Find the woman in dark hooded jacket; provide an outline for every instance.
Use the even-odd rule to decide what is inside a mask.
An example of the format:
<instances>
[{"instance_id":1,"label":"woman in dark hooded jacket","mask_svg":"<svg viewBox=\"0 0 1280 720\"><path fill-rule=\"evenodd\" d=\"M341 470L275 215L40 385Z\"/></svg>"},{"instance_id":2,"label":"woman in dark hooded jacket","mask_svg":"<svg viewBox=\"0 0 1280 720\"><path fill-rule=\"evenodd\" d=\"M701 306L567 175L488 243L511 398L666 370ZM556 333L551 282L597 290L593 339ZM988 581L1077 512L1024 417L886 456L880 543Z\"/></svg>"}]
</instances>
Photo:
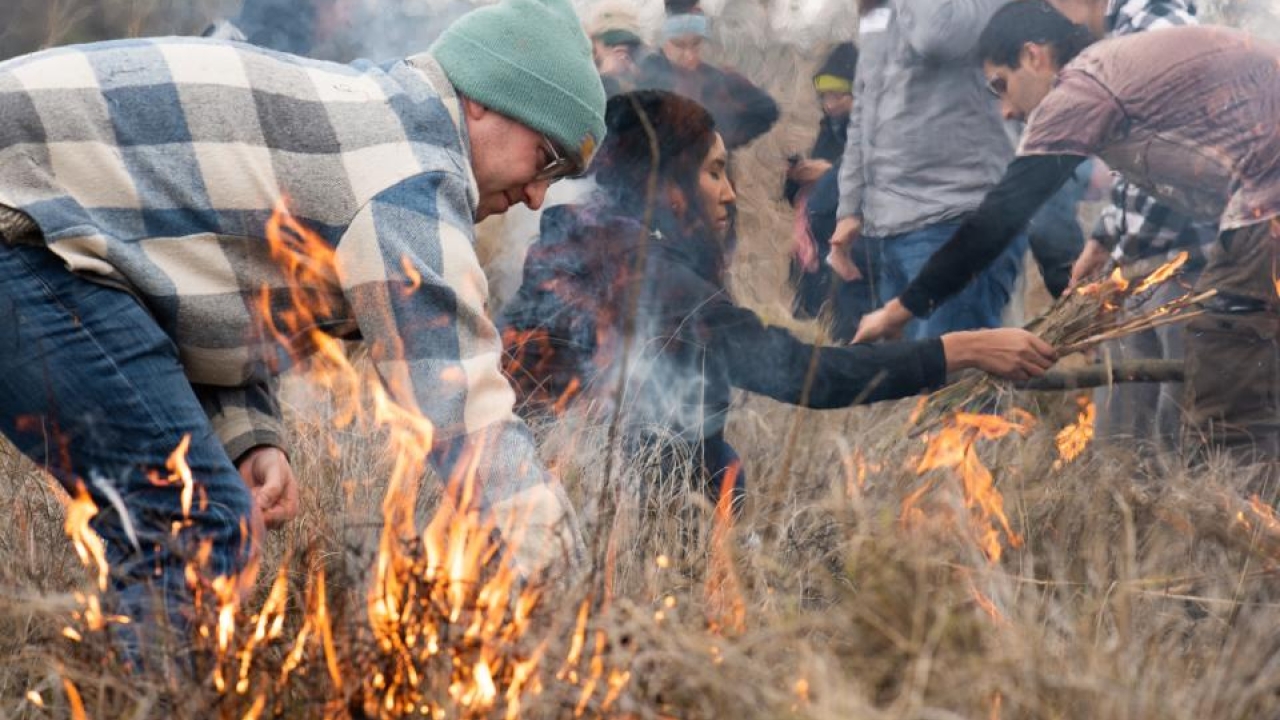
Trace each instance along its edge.
<instances>
[{"instance_id":1,"label":"woman in dark hooded jacket","mask_svg":"<svg viewBox=\"0 0 1280 720\"><path fill-rule=\"evenodd\" d=\"M722 478L731 477L740 494L745 482L737 455L723 437L733 387L812 408L835 408L908 396L943 384L948 371L973 366L1010 378L1038 376L1053 363L1053 348L1018 328L953 333L940 338L869 346L817 347L800 341L784 329L766 326L756 314L735 304L724 282L734 243L735 192L727 174L727 153L710 114L694 101L663 91L640 91L616 96L606 107L607 136L593 167L598 190L581 205L550 207L543 216L540 238L528 252L522 286L499 320L507 356L506 367L527 414L559 414L570 404L591 400L607 411L615 408L619 373L626 367L626 391L621 397L629 447L636 450L678 438L694 455L709 494L719 494Z\"/></svg>"}]
</instances>

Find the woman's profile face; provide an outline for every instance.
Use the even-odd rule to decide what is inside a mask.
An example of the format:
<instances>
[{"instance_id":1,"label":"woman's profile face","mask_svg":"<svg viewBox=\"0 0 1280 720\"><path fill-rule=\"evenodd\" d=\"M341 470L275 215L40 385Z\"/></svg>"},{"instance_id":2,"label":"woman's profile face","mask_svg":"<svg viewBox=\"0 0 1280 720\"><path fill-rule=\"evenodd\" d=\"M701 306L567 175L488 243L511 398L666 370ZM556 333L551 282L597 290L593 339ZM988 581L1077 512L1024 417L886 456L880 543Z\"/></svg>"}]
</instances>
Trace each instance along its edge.
<instances>
[{"instance_id":1,"label":"woman's profile face","mask_svg":"<svg viewBox=\"0 0 1280 720\"><path fill-rule=\"evenodd\" d=\"M728 174L728 156L722 137L716 132L713 144L700 165L697 187L699 204L704 215L702 219L718 240L725 240L730 233L732 221L732 207L736 201L736 194Z\"/></svg>"}]
</instances>

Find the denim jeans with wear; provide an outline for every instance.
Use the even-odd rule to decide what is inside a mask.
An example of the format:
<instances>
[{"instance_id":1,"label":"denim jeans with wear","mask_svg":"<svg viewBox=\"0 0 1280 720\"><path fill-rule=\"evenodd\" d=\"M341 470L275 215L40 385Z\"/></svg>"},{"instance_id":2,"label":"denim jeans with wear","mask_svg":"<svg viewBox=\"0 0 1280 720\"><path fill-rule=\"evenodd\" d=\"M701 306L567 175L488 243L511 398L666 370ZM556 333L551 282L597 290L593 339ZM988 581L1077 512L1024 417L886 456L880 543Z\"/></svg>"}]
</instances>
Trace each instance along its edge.
<instances>
[{"instance_id":1,"label":"denim jeans with wear","mask_svg":"<svg viewBox=\"0 0 1280 720\"><path fill-rule=\"evenodd\" d=\"M1001 326L1001 315L1015 286L1027 245L1026 235L1019 235L992 263L959 293L939 305L929 318L912 320L903 334L906 339L919 339L939 336L952 331L997 327ZM899 296L919 273L933 254L952 237L960 223L939 223L912 232L872 239L881 248L880 281L880 297L886 301Z\"/></svg>"},{"instance_id":2,"label":"denim jeans with wear","mask_svg":"<svg viewBox=\"0 0 1280 720\"><path fill-rule=\"evenodd\" d=\"M204 573L205 578L242 572L251 556L251 540L242 529L248 527L251 499L244 482L218 440L180 364L177 349L143 305L130 294L75 276L44 246L8 244L0 238L0 431L23 453L54 476L74 497L81 486L100 510L90 524L104 542L119 606L112 610L145 621L161 614L179 624L191 600L183 569L203 541L212 547ZM181 508L181 483L169 483L166 461L185 436L191 436L187 458L197 489L187 518Z\"/></svg>"}]
</instances>

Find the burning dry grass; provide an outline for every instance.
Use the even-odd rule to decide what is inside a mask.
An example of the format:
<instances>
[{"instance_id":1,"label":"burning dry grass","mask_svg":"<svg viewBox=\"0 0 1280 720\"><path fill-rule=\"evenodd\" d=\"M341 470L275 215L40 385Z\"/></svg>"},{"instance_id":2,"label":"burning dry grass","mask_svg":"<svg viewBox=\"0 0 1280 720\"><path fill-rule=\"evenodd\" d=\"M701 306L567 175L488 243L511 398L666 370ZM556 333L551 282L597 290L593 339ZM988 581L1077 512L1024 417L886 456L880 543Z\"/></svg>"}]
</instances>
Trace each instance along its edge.
<instances>
[{"instance_id":1,"label":"burning dry grass","mask_svg":"<svg viewBox=\"0 0 1280 720\"><path fill-rule=\"evenodd\" d=\"M660 482L643 463L624 471L621 486L648 490L619 507L619 551L607 602L600 577L546 588L528 605L501 605L508 633L515 614L528 613L523 631L477 643L467 637L473 618L421 606L448 655L413 686L436 717L762 717L849 718L1050 717L1146 718L1271 717L1280 711L1279 583L1280 531L1266 494L1251 503L1246 492L1275 491L1226 464L1150 477L1122 451L1093 448L1055 470L1055 422L1045 418L1029 433L980 442L973 449L1002 493L1011 528L1022 540L994 561L974 526L960 479L942 470L919 474L928 447L905 433L908 406L835 413L796 411L754 398L746 402L731 430L751 470L752 502L723 544L717 544L714 508L675 478ZM386 713L383 691L395 666L370 629L367 598L379 530L387 457L366 436L331 432L325 404L294 390L300 476L305 483L305 516L272 538L260 587L242 609L230 656L218 653L216 629L173 651L174 658L203 643L197 682L180 672L138 676L110 661L105 639L90 632L78 643L61 634L77 604L70 593L94 586L63 538L61 505L40 477L7 454L5 496L15 519L0 534L5 559L0 714L17 717L74 717L77 694L87 717L410 717L405 703ZM543 428L560 472L583 510L589 538L599 537L602 428ZM775 429L792 423L805 439L784 471ZM260 626L267 628L245 675L237 664ZM323 597L332 639L325 643L315 610ZM430 518L438 491L419 498L418 517ZM523 664L530 672L521 691L508 697ZM284 576L289 590L273 600L272 580ZM914 522L902 523L904 502L913 495ZM305 648L281 684L293 647ZM214 687L220 656L227 689ZM493 686L474 676L483 659ZM493 693L489 704L465 693Z\"/></svg>"},{"instance_id":2,"label":"burning dry grass","mask_svg":"<svg viewBox=\"0 0 1280 720\"><path fill-rule=\"evenodd\" d=\"M447 717L806 718L1247 718L1280 716L1280 582L1274 478L1247 474L1224 460L1190 470L1178 458L1162 458L1172 470L1156 475L1122 447L1087 447L1067 462L1054 440L1080 410L1063 397L1010 396L1015 405L1035 409L1035 427L999 438L966 437L958 465L987 469L1005 517L992 552L990 514L975 515L975 493L950 466L919 473L929 446L906 432L910 404L819 414L749 397L734 410L729 437L743 454L753 498L731 529L679 473L659 479L657 458L643 458L605 479L607 429L564 424L539 430L546 453L581 509L598 574L535 590L502 585L525 604L487 600L499 630L479 642L472 628L481 583L460 584L462 613L430 600L440 587L412 552L401 569L422 593L401 602L446 652L425 663L404 662L370 624L369 592L385 520L382 500L394 470L387 433L334 423L342 408L292 382L289 398L304 514L268 540L259 585L237 611L233 633L221 635L216 598L202 616L209 633L174 640L171 672L133 673L112 658L104 635L82 630L79 643L64 633L96 578L82 567L64 534L63 499L23 460L0 448L1 497L9 520L0 531L0 717L185 718L354 717L398 714ZM805 79L817 56L752 52L757 40L743 40L738 66L769 85L791 117L736 159L741 186L743 244L734 266L737 296L775 322L788 319L783 291L786 211L776 196L782 157L808 143L817 112ZM622 487L614 528L616 563L605 566L604 487ZM427 526L440 502L439 487L427 482L408 511L417 527ZM147 3L99 3L115 12ZM407 667L427 671L409 683Z\"/></svg>"}]
</instances>

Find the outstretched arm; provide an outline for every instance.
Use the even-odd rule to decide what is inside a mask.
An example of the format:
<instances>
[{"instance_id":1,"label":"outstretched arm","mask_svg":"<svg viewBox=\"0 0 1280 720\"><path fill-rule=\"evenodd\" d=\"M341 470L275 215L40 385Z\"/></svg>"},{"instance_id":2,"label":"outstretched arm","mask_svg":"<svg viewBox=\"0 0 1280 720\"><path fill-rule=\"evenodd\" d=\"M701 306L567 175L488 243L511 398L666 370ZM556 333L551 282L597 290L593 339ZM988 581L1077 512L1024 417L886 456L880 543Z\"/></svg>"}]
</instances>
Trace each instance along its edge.
<instances>
[{"instance_id":1,"label":"outstretched arm","mask_svg":"<svg viewBox=\"0 0 1280 720\"><path fill-rule=\"evenodd\" d=\"M1024 228L1034 214L1066 181L1085 157L1077 155L1035 155L1016 158L1010 165L1000 183L987 194L976 213L964 222L949 241L934 253L920 273L900 296L863 320L855 342L867 342L896 337L912 317L926 317L939 305L964 288L996 258Z\"/></svg>"}]
</instances>

